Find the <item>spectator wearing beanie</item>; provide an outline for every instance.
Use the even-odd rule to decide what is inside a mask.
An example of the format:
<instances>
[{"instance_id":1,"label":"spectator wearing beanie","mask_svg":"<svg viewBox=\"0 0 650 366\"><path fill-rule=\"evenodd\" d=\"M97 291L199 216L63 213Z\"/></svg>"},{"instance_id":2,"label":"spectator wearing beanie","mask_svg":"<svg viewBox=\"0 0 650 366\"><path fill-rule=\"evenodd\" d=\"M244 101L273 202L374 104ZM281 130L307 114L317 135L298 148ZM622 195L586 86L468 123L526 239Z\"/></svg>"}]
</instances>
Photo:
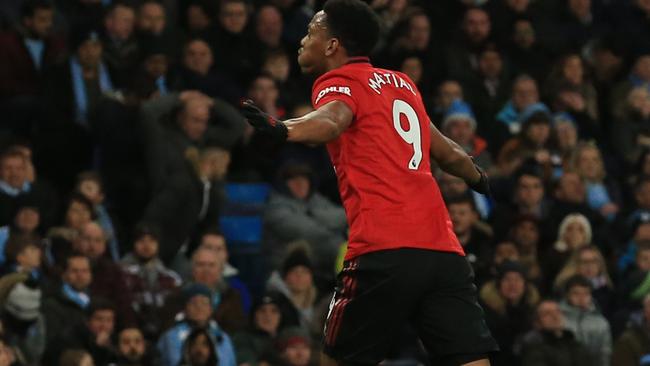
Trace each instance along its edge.
<instances>
[{"instance_id":1,"label":"spectator wearing beanie","mask_svg":"<svg viewBox=\"0 0 650 366\"><path fill-rule=\"evenodd\" d=\"M212 320L213 308L212 303L213 293L206 285L196 283L188 286L183 289L182 294L184 301L184 311L178 315L176 324L160 336L157 344L157 348L161 355L161 366L177 366L183 357L183 345L192 330L198 328L206 328L209 334L211 339L215 341L214 345L220 366L237 366L235 352L229 335L222 330L216 321Z\"/></svg>"},{"instance_id":2,"label":"spectator wearing beanie","mask_svg":"<svg viewBox=\"0 0 650 366\"><path fill-rule=\"evenodd\" d=\"M240 332L233 337L233 341L237 352L237 359L240 364L245 363L252 366L256 366L266 357L273 353L274 344L278 339L278 334L285 328L290 325L299 326L298 315L289 300L282 294L278 292L268 292L257 300L254 305L251 314L251 320L249 329L244 332Z\"/></svg>"},{"instance_id":3,"label":"spectator wearing beanie","mask_svg":"<svg viewBox=\"0 0 650 366\"><path fill-rule=\"evenodd\" d=\"M540 296L535 286L528 282L525 268L517 262L505 261L497 269L497 279L488 282L480 289L479 299L486 313L486 321L493 335L501 347L501 352L496 356L495 365L509 365L516 364L519 359L516 348L523 335L531 328L533 311L539 300Z\"/></svg>"},{"instance_id":4,"label":"spectator wearing beanie","mask_svg":"<svg viewBox=\"0 0 650 366\"><path fill-rule=\"evenodd\" d=\"M590 223L584 215L575 213L567 215L560 224L557 239L544 258L544 272L546 283L545 287L551 289L553 282L557 275L575 253L581 248L590 245L592 240L592 228Z\"/></svg>"},{"instance_id":5,"label":"spectator wearing beanie","mask_svg":"<svg viewBox=\"0 0 650 366\"><path fill-rule=\"evenodd\" d=\"M316 365L317 363L312 360L312 343L309 334L300 328L287 328L280 334L276 343L276 348L279 355L277 363L278 365L287 366L307 366Z\"/></svg>"},{"instance_id":6,"label":"spectator wearing beanie","mask_svg":"<svg viewBox=\"0 0 650 366\"><path fill-rule=\"evenodd\" d=\"M34 280L24 280L24 276L16 275L15 274L9 282L20 281L14 283L6 297L2 296L2 311L1 316L3 328L3 334L8 345L13 348L17 361L23 364L30 365L38 364L46 346L46 330L44 317L40 311L41 305L41 292ZM7 277L0 280L1 286L5 285Z\"/></svg>"},{"instance_id":7,"label":"spectator wearing beanie","mask_svg":"<svg viewBox=\"0 0 650 366\"><path fill-rule=\"evenodd\" d=\"M330 300L321 297L314 283L314 275L313 266L307 248L299 244L294 246L289 252L280 270L272 273L267 283L267 290L272 291L277 291L285 295L289 300L298 313L300 318L300 326L304 329L315 334L319 334L322 328L319 319L322 303Z\"/></svg>"},{"instance_id":8,"label":"spectator wearing beanie","mask_svg":"<svg viewBox=\"0 0 650 366\"><path fill-rule=\"evenodd\" d=\"M612 351L612 341L609 323L605 318L594 302L592 296L592 284L588 279L579 275L577 275L567 280L564 297L560 303L560 308L564 315L567 328L573 332L577 341L583 344L591 354L596 366L606 366L610 365L610 359Z\"/></svg>"},{"instance_id":9,"label":"spectator wearing beanie","mask_svg":"<svg viewBox=\"0 0 650 366\"><path fill-rule=\"evenodd\" d=\"M492 165L492 160L488 150L487 141L476 135L477 122L470 106L461 100L455 99L447 110L443 119L441 127L444 134L458 144L470 155L474 158L476 163L486 170L490 169Z\"/></svg>"}]
</instances>

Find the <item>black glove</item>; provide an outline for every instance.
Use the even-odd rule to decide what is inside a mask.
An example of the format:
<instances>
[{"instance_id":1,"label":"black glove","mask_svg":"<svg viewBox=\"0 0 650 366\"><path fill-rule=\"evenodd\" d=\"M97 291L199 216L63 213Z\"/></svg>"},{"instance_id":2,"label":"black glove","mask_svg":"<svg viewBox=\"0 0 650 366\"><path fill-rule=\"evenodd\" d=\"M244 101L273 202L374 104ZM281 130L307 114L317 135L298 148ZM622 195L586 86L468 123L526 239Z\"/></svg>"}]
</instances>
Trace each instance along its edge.
<instances>
[{"instance_id":1,"label":"black glove","mask_svg":"<svg viewBox=\"0 0 650 366\"><path fill-rule=\"evenodd\" d=\"M250 100L246 100L242 102L242 107L241 109L242 113L255 130L270 135L274 139L280 142L286 141L288 134L288 130L285 124L281 121L263 111Z\"/></svg>"},{"instance_id":2,"label":"black glove","mask_svg":"<svg viewBox=\"0 0 650 366\"><path fill-rule=\"evenodd\" d=\"M473 183L468 183L469 188L488 197L491 197L491 195L488 177L481 167L474 162L474 165L477 171L479 172L480 176L479 180Z\"/></svg>"}]
</instances>

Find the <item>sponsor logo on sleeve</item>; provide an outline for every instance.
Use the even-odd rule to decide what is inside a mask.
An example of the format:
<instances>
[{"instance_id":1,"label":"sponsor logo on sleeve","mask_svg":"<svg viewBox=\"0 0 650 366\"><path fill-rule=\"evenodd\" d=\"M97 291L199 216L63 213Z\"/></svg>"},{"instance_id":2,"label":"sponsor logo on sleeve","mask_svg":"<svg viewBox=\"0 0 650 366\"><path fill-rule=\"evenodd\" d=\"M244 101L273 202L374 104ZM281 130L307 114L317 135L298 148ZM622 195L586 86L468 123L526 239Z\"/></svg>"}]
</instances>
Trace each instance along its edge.
<instances>
[{"instance_id":1,"label":"sponsor logo on sleeve","mask_svg":"<svg viewBox=\"0 0 650 366\"><path fill-rule=\"evenodd\" d=\"M319 104L317 103L326 95L330 93L337 93L344 94L350 96L351 96L351 90L349 87L345 86L331 86L323 89L319 92L315 101L315 104Z\"/></svg>"}]
</instances>

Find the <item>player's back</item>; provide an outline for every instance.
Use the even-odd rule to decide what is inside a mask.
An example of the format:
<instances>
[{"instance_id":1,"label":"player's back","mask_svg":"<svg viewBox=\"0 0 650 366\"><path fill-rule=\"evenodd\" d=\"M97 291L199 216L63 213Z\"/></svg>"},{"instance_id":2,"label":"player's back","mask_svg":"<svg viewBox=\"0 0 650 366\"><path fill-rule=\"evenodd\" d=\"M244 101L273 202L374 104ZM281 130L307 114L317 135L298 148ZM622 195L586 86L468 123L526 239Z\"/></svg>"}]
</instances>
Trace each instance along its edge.
<instances>
[{"instance_id":1,"label":"player's back","mask_svg":"<svg viewBox=\"0 0 650 366\"><path fill-rule=\"evenodd\" d=\"M425 248L463 253L462 249L453 233L448 214L437 185L431 174L430 161L430 122L417 89L412 81L402 73L373 67L368 62L350 63L325 74L315 82L313 92L313 104L317 108L333 100L344 101L354 112L354 120L345 132L327 145L339 182L339 187L350 225L350 236L347 258L373 251L403 247Z\"/></svg>"}]
</instances>

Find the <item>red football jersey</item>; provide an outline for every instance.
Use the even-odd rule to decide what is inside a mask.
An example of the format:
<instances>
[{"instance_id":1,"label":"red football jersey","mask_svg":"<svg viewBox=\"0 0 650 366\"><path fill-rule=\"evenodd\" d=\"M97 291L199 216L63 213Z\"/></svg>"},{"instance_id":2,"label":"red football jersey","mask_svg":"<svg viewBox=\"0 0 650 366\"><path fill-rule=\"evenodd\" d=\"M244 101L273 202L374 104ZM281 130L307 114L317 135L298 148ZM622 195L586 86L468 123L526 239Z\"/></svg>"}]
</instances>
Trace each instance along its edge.
<instances>
[{"instance_id":1,"label":"red football jersey","mask_svg":"<svg viewBox=\"0 0 650 366\"><path fill-rule=\"evenodd\" d=\"M350 259L362 254L374 251L399 248L420 248L465 254L453 231L452 224L437 184L431 174L430 161L430 120L427 115L419 92L414 84L406 75L399 72L376 68L367 62L355 62L327 72L315 81L312 91L312 104L316 109L334 100L344 102L353 112L354 118L349 127L336 139L326 145L337 175L340 192L350 228L348 248L346 259Z\"/></svg>"}]
</instances>

